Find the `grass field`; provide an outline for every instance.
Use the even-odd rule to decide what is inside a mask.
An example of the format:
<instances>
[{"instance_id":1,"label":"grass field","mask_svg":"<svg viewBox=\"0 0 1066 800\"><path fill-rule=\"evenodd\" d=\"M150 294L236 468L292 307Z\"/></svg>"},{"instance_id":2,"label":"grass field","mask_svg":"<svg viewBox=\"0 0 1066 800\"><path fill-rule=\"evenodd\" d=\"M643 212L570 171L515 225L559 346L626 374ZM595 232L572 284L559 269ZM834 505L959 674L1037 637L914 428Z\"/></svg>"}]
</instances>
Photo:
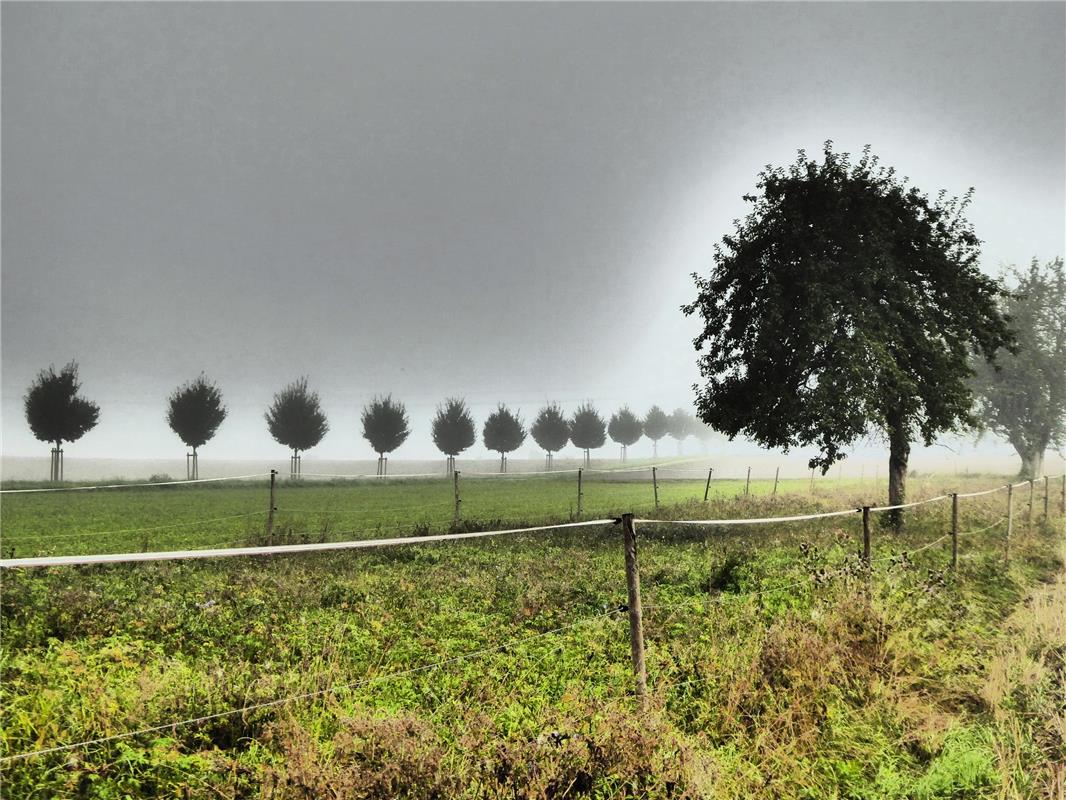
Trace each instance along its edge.
<instances>
[{"instance_id":1,"label":"grass field","mask_svg":"<svg viewBox=\"0 0 1066 800\"><path fill-rule=\"evenodd\" d=\"M648 523L638 528L651 699L649 712L638 714L633 702L621 537L614 526L358 552L4 572L1 757L303 695L301 699L111 742L2 763L4 798L95 797L643 797L888 798L1039 797L1066 786L1066 695L1062 523L1054 503L1051 523L1026 525L1022 493L1009 563L1001 526L960 539L960 570L949 572L947 541L900 559L947 532L949 503L915 509L902 536L875 527L871 590L856 556L860 538L859 515L789 524L710 529ZM263 515L146 532L106 533L266 510L266 483L4 497L4 554L97 552L260 543ZM278 486L278 537L294 540L446 530L453 520L450 483L412 481ZM784 483L775 499L768 482L753 483L753 497L737 498L743 484L721 482L704 505L702 480L664 480L660 490L662 519L780 515L878 502L869 486ZM569 477L463 481L463 513L472 528L570 519L577 489ZM650 482L607 478L584 482L586 518L655 511ZM963 502L963 532L994 524L1005 511L1003 493ZM933 478L911 484L913 497L994 486L1000 478Z\"/></svg>"}]
</instances>

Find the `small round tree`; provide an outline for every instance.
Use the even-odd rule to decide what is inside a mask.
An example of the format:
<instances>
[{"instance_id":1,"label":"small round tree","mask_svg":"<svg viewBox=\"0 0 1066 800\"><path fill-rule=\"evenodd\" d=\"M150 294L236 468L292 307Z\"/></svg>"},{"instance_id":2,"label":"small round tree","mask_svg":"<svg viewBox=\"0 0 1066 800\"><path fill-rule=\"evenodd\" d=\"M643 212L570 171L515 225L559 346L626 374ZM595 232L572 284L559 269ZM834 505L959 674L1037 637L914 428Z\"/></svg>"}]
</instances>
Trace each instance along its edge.
<instances>
[{"instance_id":1,"label":"small round tree","mask_svg":"<svg viewBox=\"0 0 1066 800\"><path fill-rule=\"evenodd\" d=\"M310 449L318 444L329 430L327 418L321 408L318 394L309 390L306 377L301 377L274 395L273 403L264 415L269 429L275 441L293 450L290 462L290 477L294 479L300 475L300 452Z\"/></svg>"},{"instance_id":2,"label":"small round tree","mask_svg":"<svg viewBox=\"0 0 1066 800\"><path fill-rule=\"evenodd\" d=\"M685 439L694 434L696 426L696 419L682 408L677 408L668 416L668 435L675 439L678 444L678 454L682 454L682 446Z\"/></svg>"},{"instance_id":3,"label":"small round tree","mask_svg":"<svg viewBox=\"0 0 1066 800\"><path fill-rule=\"evenodd\" d=\"M227 411L223 404L220 390L202 374L195 379L177 388L168 399L167 421L171 428L192 452L187 455L187 479L198 479L198 448L211 439L227 416Z\"/></svg>"},{"instance_id":4,"label":"small round tree","mask_svg":"<svg viewBox=\"0 0 1066 800\"><path fill-rule=\"evenodd\" d=\"M590 403L586 403L579 407L570 421L570 436L574 445L584 450L584 464L587 468L590 464L590 450L602 447L606 440L606 426L602 418Z\"/></svg>"},{"instance_id":5,"label":"small round tree","mask_svg":"<svg viewBox=\"0 0 1066 800\"><path fill-rule=\"evenodd\" d=\"M627 447L637 442L643 434L643 424L640 419L636 417L628 407L624 406L621 410L612 416L608 425L608 433L611 439L621 445L621 461L625 462L627 453Z\"/></svg>"},{"instance_id":6,"label":"small round tree","mask_svg":"<svg viewBox=\"0 0 1066 800\"><path fill-rule=\"evenodd\" d=\"M409 435L408 419L404 405L398 401L394 401L390 394L383 397L376 397L363 409L361 418L364 437L378 454L378 476L387 475L387 460L386 455L401 446Z\"/></svg>"},{"instance_id":7,"label":"small round tree","mask_svg":"<svg viewBox=\"0 0 1066 800\"><path fill-rule=\"evenodd\" d=\"M644 421L644 433L653 443L653 456L657 457L657 444L659 440L666 436L669 430L669 417L662 409L655 405L648 412Z\"/></svg>"},{"instance_id":8,"label":"small round tree","mask_svg":"<svg viewBox=\"0 0 1066 800\"><path fill-rule=\"evenodd\" d=\"M24 398L25 415L30 428L36 439L54 444L51 454L50 481L62 481L62 443L76 441L97 425L99 417L99 406L77 395L81 386L78 376L78 365L72 360L57 373L53 365L41 371L30 386Z\"/></svg>"},{"instance_id":9,"label":"small round tree","mask_svg":"<svg viewBox=\"0 0 1066 800\"><path fill-rule=\"evenodd\" d=\"M546 467L549 471L553 469L553 454L566 446L570 437L570 429L569 424L558 404L550 403L540 410L531 427L531 433L535 441L546 453Z\"/></svg>"},{"instance_id":10,"label":"small round tree","mask_svg":"<svg viewBox=\"0 0 1066 800\"><path fill-rule=\"evenodd\" d=\"M506 454L519 448L525 440L526 434L519 416L508 410L504 405L500 404L495 412L489 415L484 424L482 437L485 448L500 453L501 457L500 468L501 473L506 472Z\"/></svg>"},{"instance_id":11,"label":"small round tree","mask_svg":"<svg viewBox=\"0 0 1066 800\"><path fill-rule=\"evenodd\" d=\"M472 446L476 440L475 423L464 400L460 398L449 398L438 408L432 424L432 438L439 450L447 456L447 474L453 474L455 467L455 459L458 454Z\"/></svg>"}]
</instances>

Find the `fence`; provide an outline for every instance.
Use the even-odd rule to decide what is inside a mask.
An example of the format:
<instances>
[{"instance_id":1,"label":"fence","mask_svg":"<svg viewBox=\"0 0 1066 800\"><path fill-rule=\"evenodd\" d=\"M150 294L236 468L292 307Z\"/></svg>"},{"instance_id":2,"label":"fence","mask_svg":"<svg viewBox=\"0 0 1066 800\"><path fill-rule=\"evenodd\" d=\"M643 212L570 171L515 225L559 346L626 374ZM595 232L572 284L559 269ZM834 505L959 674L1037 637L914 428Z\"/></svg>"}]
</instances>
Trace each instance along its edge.
<instances>
[{"instance_id":1,"label":"fence","mask_svg":"<svg viewBox=\"0 0 1066 800\"><path fill-rule=\"evenodd\" d=\"M783 516L667 520L637 517L630 512L613 519L599 519L510 529L353 541L213 549L1 559L0 570L236 557L256 557L407 546L606 526L621 526L626 578L627 603L605 612L526 637L513 638L496 645L427 664L351 682L332 684L322 689L104 737L36 749L0 758L0 765L206 722L259 709L275 707L443 667L463 660L481 657L532 640L550 636L598 619L626 614L629 622L630 648L635 694L640 708L647 708L648 690L638 548L638 525L702 527L706 529L778 524L854 516L861 517L862 543L858 560L869 588L874 564L886 562L908 563L913 556L950 539L951 545L949 568L953 572L959 568L959 537L980 535L1005 524L1004 553L1008 559L1014 519L1014 489L1028 487L1026 519L1030 525L1033 521L1037 481L1025 481L974 492L946 494L915 502L891 506L867 506L807 514ZM939 538L911 550L875 558L871 519L873 514L945 502L951 501L951 529ZM960 531L960 501L991 495L1006 491L1005 513L993 523L974 530ZM1049 522L1051 479L1061 480L1060 513L1066 517L1066 475L1043 477L1043 523ZM749 592L745 596L760 596L773 592L788 591L806 584L806 580ZM850 571L850 565L820 575L821 581ZM271 515L273 511L275 473L271 473ZM667 604L657 604L648 608L670 608Z\"/></svg>"}]
</instances>

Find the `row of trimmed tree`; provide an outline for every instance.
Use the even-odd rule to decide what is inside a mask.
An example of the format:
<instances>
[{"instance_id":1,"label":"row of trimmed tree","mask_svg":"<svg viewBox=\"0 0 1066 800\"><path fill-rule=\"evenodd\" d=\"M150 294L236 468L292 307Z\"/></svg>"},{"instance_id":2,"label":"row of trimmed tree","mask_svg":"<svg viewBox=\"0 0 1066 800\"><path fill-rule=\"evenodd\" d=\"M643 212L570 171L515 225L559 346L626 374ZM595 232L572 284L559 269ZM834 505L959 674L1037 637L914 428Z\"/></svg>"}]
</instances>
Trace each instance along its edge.
<instances>
[{"instance_id":1,"label":"row of trimmed tree","mask_svg":"<svg viewBox=\"0 0 1066 800\"><path fill-rule=\"evenodd\" d=\"M500 472L507 472L507 455L520 448L529 435L546 454L546 468L552 470L554 455L570 443L582 450L588 465L591 451L604 446L608 437L621 447L621 461L625 461L628 448L645 436L651 440L657 456L659 440L669 435L680 444L690 436L705 439L711 431L681 407L669 414L654 405L642 419L625 406L606 421L590 402L582 405L568 418L557 403L549 403L541 408L528 430L519 414L501 403L484 421L480 435L486 449L500 454ZM74 442L98 424L100 407L79 395L78 365L73 361L57 372L53 366L40 372L25 397L26 420L37 439L53 443L53 481L61 477L62 442ZM272 438L292 451L291 472L298 475L300 454L318 445L330 428L317 393L309 388L307 378L300 378L276 393L264 416ZM198 449L211 440L228 415L220 388L202 375L178 387L168 398L166 418L170 427L188 448L188 478L198 478ZM404 404L389 395L374 398L361 412L362 433L378 456L378 474L386 474L387 456L401 446L410 435L409 420ZM456 457L476 443L477 425L464 398L448 398L439 406L432 421L433 444L447 457L447 472L454 471Z\"/></svg>"}]
</instances>

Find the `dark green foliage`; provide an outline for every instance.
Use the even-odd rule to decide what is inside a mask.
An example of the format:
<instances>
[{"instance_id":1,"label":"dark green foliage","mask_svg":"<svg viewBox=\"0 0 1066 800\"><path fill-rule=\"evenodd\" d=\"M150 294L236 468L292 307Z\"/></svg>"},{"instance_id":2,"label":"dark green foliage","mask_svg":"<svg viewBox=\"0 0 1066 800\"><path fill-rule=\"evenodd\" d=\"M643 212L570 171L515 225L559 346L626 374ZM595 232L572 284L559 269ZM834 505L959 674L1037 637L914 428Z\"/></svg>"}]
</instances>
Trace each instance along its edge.
<instances>
[{"instance_id":1,"label":"dark green foliage","mask_svg":"<svg viewBox=\"0 0 1066 800\"><path fill-rule=\"evenodd\" d=\"M1002 298L1001 309L1009 318L1017 340L1017 352L1012 354L1006 347L998 350L994 367L980 359L975 359L975 386L982 424L1009 441L1022 459L1021 476L1027 479L1041 475L1044 452L1051 445L1059 447L1066 445L1066 272L1061 258L1040 266L1034 258L1027 271L1013 269L1009 271L1010 292Z\"/></svg>"},{"instance_id":2,"label":"dark green foliage","mask_svg":"<svg viewBox=\"0 0 1066 800\"><path fill-rule=\"evenodd\" d=\"M507 409L504 405L500 404L497 409L489 415L484 424L482 437L484 445L488 449L502 454L512 452L522 445L526 437L520 418Z\"/></svg>"},{"instance_id":3,"label":"dark green foliage","mask_svg":"<svg viewBox=\"0 0 1066 800\"><path fill-rule=\"evenodd\" d=\"M570 438L574 445L583 449L595 449L603 446L606 440L606 426L602 418L591 404L586 403L579 407L570 421Z\"/></svg>"},{"instance_id":4,"label":"dark green foliage","mask_svg":"<svg viewBox=\"0 0 1066 800\"><path fill-rule=\"evenodd\" d=\"M327 419L321 409L318 394L309 390L306 377L302 377L275 394L273 402L265 415L269 430L274 439L283 445L297 451L307 450L317 445L329 430Z\"/></svg>"},{"instance_id":5,"label":"dark green foliage","mask_svg":"<svg viewBox=\"0 0 1066 800\"><path fill-rule=\"evenodd\" d=\"M438 408L432 424L432 437L435 444L442 453L454 457L474 444L476 437L475 423L464 400L460 398L450 398L445 401L444 405Z\"/></svg>"},{"instance_id":6,"label":"dark green foliage","mask_svg":"<svg viewBox=\"0 0 1066 800\"><path fill-rule=\"evenodd\" d=\"M997 307L998 285L978 269L979 241L963 214L971 196L947 200L943 191L932 200L879 164L867 147L856 165L826 142L823 164L807 159L803 151L788 169L768 167L759 177L759 194L744 196L754 209L715 250L715 265L709 277L694 276L699 296L682 310L701 317L705 328L694 341L704 385L696 387L699 418L732 438L742 433L767 448L813 445L820 451L809 463L826 471L851 444L874 428L883 431L891 443L890 494L900 500L911 439L918 436L929 445L938 433L973 424L969 355L975 349L988 359L1010 339L1006 323Z\"/></svg>"},{"instance_id":7,"label":"dark green foliage","mask_svg":"<svg viewBox=\"0 0 1066 800\"><path fill-rule=\"evenodd\" d=\"M608 434L613 441L627 447L637 442L643 434L643 425L640 419L635 416L629 408L625 406L612 416L608 425Z\"/></svg>"},{"instance_id":8,"label":"dark green foliage","mask_svg":"<svg viewBox=\"0 0 1066 800\"><path fill-rule=\"evenodd\" d=\"M570 436L570 427L558 404L550 403L540 410L531 427L531 433L538 446L550 453L559 451L568 443Z\"/></svg>"},{"instance_id":9,"label":"dark green foliage","mask_svg":"<svg viewBox=\"0 0 1066 800\"><path fill-rule=\"evenodd\" d=\"M381 455L391 452L403 444L409 435L408 418L403 404L392 399L391 394L383 397L376 397L363 409L361 417L364 438L370 443L375 452Z\"/></svg>"},{"instance_id":10,"label":"dark green foliage","mask_svg":"<svg viewBox=\"0 0 1066 800\"><path fill-rule=\"evenodd\" d=\"M219 388L210 382L202 374L195 379L179 387L173 392L168 401L167 421L171 428L181 439L186 446L196 448L203 445L212 438L227 415Z\"/></svg>"},{"instance_id":11,"label":"dark green foliage","mask_svg":"<svg viewBox=\"0 0 1066 800\"><path fill-rule=\"evenodd\" d=\"M99 406L77 395L81 385L78 376L78 365L72 360L57 373L53 365L41 371L28 390L24 398L25 415L31 430L37 440L56 443L76 441L98 424Z\"/></svg>"},{"instance_id":12,"label":"dark green foliage","mask_svg":"<svg viewBox=\"0 0 1066 800\"><path fill-rule=\"evenodd\" d=\"M660 408L656 405L649 410L645 418L643 427L644 433L648 438L655 442L666 436L669 430L669 416Z\"/></svg>"}]
</instances>

